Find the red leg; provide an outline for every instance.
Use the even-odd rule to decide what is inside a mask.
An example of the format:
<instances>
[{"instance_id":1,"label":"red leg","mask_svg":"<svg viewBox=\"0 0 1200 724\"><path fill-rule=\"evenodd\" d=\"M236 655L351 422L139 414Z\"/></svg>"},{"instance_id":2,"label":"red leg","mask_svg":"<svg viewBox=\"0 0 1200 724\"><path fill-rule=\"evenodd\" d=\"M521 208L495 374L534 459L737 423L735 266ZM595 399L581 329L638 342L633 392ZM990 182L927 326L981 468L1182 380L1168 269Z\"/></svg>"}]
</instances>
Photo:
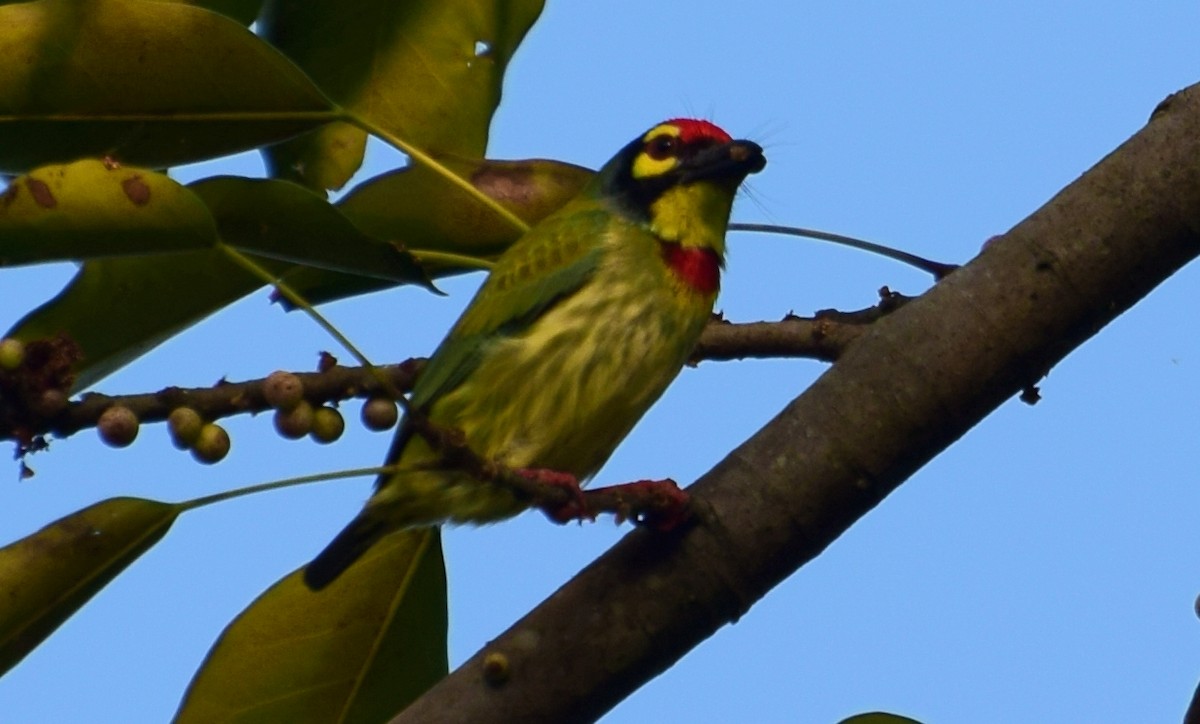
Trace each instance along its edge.
<instances>
[{"instance_id":1,"label":"red leg","mask_svg":"<svg viewBox=\"0 0 1200 724\"><path fill-rule=\"evenodd\" d=\"M594 491L597 495L606 494L614 496L620 503L620 508L626 511L632 511L635 522L661 532L671 531L690 518L690 498L671 478L661 480L645 480L600 488ZM618 513L618 521L623 516Z\"/></svg>"},{"instance_id":2,"label":"red leg","mask_svg":"<svg viewBox=\"0 0 1200 724\"><path fill-rule=\"evenodd\" d=\"M525 468L514 471L520 476L538 484L567 490L571 497L566 503L555 505L541 505L542 511L553 521L562 524L575 520L581 521L585 518L593 521L595 516L590 510L579 484L578 479L573 475L559 471L539 468Z\"/></svg>"}]
</instances>

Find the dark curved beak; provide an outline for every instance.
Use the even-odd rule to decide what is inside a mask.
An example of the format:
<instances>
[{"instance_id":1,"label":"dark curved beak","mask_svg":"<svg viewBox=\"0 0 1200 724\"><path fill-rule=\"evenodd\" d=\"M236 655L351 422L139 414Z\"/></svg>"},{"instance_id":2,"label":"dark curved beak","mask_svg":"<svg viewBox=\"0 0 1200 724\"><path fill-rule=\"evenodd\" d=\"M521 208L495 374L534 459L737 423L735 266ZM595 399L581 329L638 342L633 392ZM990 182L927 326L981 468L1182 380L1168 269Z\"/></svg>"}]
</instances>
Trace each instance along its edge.
<instances>
[{"instance_id":1,"label":"dark curved beak","mask_svg":"<svg viewBox=\"0 0 1200 724\"><path fill-rule=\"evenodd\" d=\"M701 180L726 180L738 185L748 175L761 171L766 166L766 160L760 145L750 140L736 140L725 144L713 146L702 150L684 162L679 171L685 183Z\"/></svg>"}]
</instances>

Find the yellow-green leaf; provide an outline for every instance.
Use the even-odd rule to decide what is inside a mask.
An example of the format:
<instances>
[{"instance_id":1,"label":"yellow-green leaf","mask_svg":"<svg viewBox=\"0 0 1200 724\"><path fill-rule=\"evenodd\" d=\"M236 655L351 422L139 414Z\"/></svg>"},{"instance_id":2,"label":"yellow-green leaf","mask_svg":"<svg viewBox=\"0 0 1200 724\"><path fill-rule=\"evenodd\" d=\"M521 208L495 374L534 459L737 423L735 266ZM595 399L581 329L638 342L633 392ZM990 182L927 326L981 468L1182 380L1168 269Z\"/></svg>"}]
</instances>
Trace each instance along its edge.
<instances>
[{"instance_id":1,"label":"yellow-green leaf","mask_svg":"<svg viewBox=\"0 0 1200 724\"><path fill-rule=\"evenodd\" d=\"M284 281L313 306L329 302L393 288L396 284L382 279L328 271L307 267L297 267L284 276ZM288 311L293 311L296 307L284 299L278 299L281 306Z\"/></svg>"},{"instance_id":2,"label":"yellow-green leaf","mask_svg":"<svg viewBox=\"0 0 1200 724\"><path fill-rule=\"evenodd\" d=\"M520 232L509 223L478 203L464 191L424 166L410 166L365 181L342 199L338 206L360 229L377 238L398 240L419 256L424 251L442 252L493 260L520 236ZM532 225L559 208L582 189L595 173L585 168L561 162L539 159L505 161L468 159L444 156L438 159L455 173L470 181L475 188L498 202ZM428 267L435 273L439 265L433 264Z\"/></svg>"},{"instance_id":3,"label":"yellow-green leaf","mask_svg":"<svg viewBox=\"0 0 1200 724\"><path fill-rule=\"evenodd\" d=\"M230 17L242 24L248 26L256 20L263 4L264 0L155 0L161 2L178 2L207 9Z\"/></svg>"},{"instance_id":4,"label":"yellow-green leaf","mask_svg":"<svg viewBox=\"0 0 1200 724\"><path fill-rule=\"evenodd\" d=\"M360 0L351 6L328 0L308 2L274 2L265 6L259 25L265 36L304 69L330 98L388 131L425 150L481 157L485 150L490 119L499 101L504 70L515 50L542 10L543 0ZM275 175L301 180L314 188L341 188L361 164L366 136L363 131L339 122L270 149L267 154Z\"/></svg>"},{"instance_id":5,"label":"yellow-green leaf","mask_svg":"<svg viewBox=\"0 0 1200 724\"><path fill-rule=\"evenodd\" d=\"M182 510L181 506L135 498L114 498L98 503L52 523L32 535L0 549L0 612L0 673L9 670L102 588L164 535Z\"/></svg>"},{"instance_id":6,"label":"yellow-green leaf","mask_svg":"<svg viewBox=\"0 0 1200 724\"><path fill-rule=\"evenodd\" d=\"M520 236L517 229L474 201L467 193L424 166L412 166L367 180L348 194L338 205L347 218L372 237L389 240L410 250L430 277L437 278L483 268ZM530 225L536 223L577 194L595 173L583 167L561 162L537 159L511 161L477 160L442 155L437 159L489 196L503 204ZM378 279L311 269L298 269L288 274L287 282L313 305L367 293L394 286Z\"/></svg>"},{"instance_id":7,"label":"yellow-green leaf","mask_svg":"<svg viewBox=\"0 0 1200 724\"><path fill-rule=\"evenodd\" d=\"M312 724L325 723L375 723L386 721L448 672L445 573L437 529L395 533L377 544L330 587L316 594L306 588L298 570L275 584L233 621L217 641L189 688L175 720L177 724L266 723Z\"/></svg>"},{"instance_id":8,"label":"yellow-green leaf","mask_svg":"<svg viewBox=\"0 0 1200 724\"><path fill-rule=\"evenodd\" d=\"M189 187L207 206L215 220L222 240L232 246L258 255L303 265L373 277L399 283L429 284L428 278L410 254L395 246L363 233L338 210L321 196L295 183L279 180L217 177L196 182Z\"/></svg>"},{"instance_id":9,"label":"yellow-green leaf","mask_svg":"<svg viewBox=\"0 0 1200 724\"><path fill-rule=\"evenodd\" d=\"M85 160L67 164L42 167L12 181L0 199L0 266L125 255L157 253L209 247L216 242L216 227L204 204L188 190L161 173L94 160Z\"/></svg>"},{"instance_id":10,"label":"yellow-green leaf","mask_svg":"<svg viewBox=\"0 0 1200 724\"><path fill-rule=\"evenodd\" d=\"M187 4L130 0L39 0L0 7L0 132L0 171L19 172L40 165L88 156L110 156L131 164L159 167L206 159L282 140L340 117L337 109L299 69L267 43L230 18Z\"/></svg>"},{"instance_id":11,"label":"yellow-green leaf","mask_svg":"<svg viewBox=\"0 0 1200 724\"><path fill-rule=\"evenodd\" d=\"M6 335L27 341L64 332L82 346L84 357L78 369L77 389L85 388L184 329L261 286L262 282L215 251L204 250L146 258L110 259L88 262L60 294L19 321ZM517 232L439 176L421 167L413 167L374 178L360 186L336 207L361 233L414 250L423 270L434 278L475 268L451 261L438 253L492 260L516 239ZM449 157L440 160L530 223L535 223L575 194L593 174L585 168L552 161L472 161ZM267 264L314 304L391 287L394 282L362 273L351 274L300 267L276 261ZM212 187L239 188L241 182L223 180ZM195 183L192 190L204 195L207 181Z\"/></svg>"},{"instance_id":12,"label":"yellow-green leaf","mask_svg":"<svg viewBox=\"0 0 1200 724\"><path fill-rule=\"evenodd\" d=\"M27 341L64 333L80 345L84 356L78 366L75 389L83 389L161 343L166 339L263 285L262 281L237 265L216 249L155 256L88 261L58 295L24 317L5 335ZM263 259L263 263L276 271L290 266Z\"/></svg>"}]
</instances>

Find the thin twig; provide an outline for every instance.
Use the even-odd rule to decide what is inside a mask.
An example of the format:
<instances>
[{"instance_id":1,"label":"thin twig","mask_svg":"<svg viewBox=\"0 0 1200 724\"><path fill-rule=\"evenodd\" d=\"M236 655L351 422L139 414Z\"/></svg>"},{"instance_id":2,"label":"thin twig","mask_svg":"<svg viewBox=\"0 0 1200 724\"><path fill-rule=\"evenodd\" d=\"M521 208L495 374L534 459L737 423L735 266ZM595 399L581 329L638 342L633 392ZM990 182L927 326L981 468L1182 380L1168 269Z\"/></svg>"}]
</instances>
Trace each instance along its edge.
<instances>
[{"instance_id":1,"label":"thin twig","mask_svg":"<svg viewBox=\"0 0 1200 724\"><path fill-rule=\"evenodd\" d=\"M184 388L172 386L156 392L114 396L90 392L50 417L40 416L30 409L32 402L0 393L0 439L24 439L49 433L61 439L95 425L103 411L117 404L130 409L142 423L162 422L177 406L193 407L205 420L216 420L238 414L263 412L270 408L263 395L264 379L232 383L223 380L210 387ZM874 321L907 300L889 292L878 306L852 312L820 311L812 319L790 315L777 322L732 323L716 317L706 328L690 362L723 361L750 358L806 358L832 362ZM377 367L388 382L385 386L370 368L333 365L321 372L299 373L306 399L315 405L349 399L409 392L423 360L416 358L398 364Z\"/></svg>"},{"instance_id":2,"label":"thin twig","mask_svg":"<svg viewBox=\"0 0 1200 724\"><path fill-rule=\"evenodd\" d=\"M875 243L839 234L804 228L769 224L734 222L727 227L731 231L770 233L803 237L826 241L880 255L909 265L933 275L936 280L940 280L956 269L958 265L933 261L914 254Z\"/></svg>"}]
</instances>

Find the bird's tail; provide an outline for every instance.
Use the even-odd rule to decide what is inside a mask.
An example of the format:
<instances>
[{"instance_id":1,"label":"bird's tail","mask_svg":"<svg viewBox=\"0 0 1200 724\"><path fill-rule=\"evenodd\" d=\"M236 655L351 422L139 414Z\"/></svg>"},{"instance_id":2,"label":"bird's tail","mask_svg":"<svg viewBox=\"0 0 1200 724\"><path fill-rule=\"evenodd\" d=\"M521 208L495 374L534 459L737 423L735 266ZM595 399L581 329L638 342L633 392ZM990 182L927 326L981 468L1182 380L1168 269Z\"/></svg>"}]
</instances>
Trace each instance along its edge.
<instances>
[{"instance_id":1,"label":"bird's tail","mask_svg":"<svg viewBox=\"0 0 1200 724\"><path fill-rule=\"evenodd\" d=\"M319 591L328 586L367 551L371 546L392 529L368 510L363 511L344 528L306 567L303 575L305 584L313 591Z\"/></svg>"}]
</instances>

